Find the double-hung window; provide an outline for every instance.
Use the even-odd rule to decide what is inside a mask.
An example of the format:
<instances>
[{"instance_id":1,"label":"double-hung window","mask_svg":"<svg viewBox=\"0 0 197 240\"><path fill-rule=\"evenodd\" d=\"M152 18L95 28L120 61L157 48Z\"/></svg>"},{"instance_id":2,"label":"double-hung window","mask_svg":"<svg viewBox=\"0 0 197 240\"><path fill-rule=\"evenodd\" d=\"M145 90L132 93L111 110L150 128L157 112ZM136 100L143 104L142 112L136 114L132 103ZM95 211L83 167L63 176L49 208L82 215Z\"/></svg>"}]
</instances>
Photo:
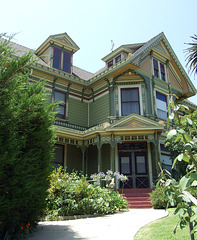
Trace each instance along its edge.
<instances>
[{"instance_id":1,"label":"double-hung window","mask_svg":"<svg viewBox=\"0 0 197 240\"><path fill-rule=\"evenodd\" d=\"M121 114L122 116L126 116L132 113L140 114L140 108L139 93L139 89L137 88L122 88L121 91Z\"/></svg>"},{"instance_id":2,"label":"double-hung window","mask_svg":"<svg viewBox=\"0 0 197 240\"><path fill-rule=\"evenodd\" d=\"M153 72L154 76L161 79L161 80L166 81L165 66L165 65L154 59L153 60Z\"/></svg>"},{"instance_id":3,"label":"double-hung window","mask_svg":"<svg viewBox=\"0 0 197 240\"><path fill-rule=\"evenodd\" d=\"M121 61L121 55L120 55L116 57L115 60L116 63L120 61Z\"/></svg>"},{"instance_id":4,"label":"double-hung window","mask_svg":"<svg viewBox=\"0 0 197 240\"><path fill-rule=\"evenodd\" d=\"M70 73L71 71L71 53L69 52L56 47L54 47L53 50L53 68L55 68L63 71L66 72Z\"/></svg>"},{"instance_id":5,"label":"double-hung window","mask_svg":"<svg viewBox=\"0 0 197 240\"><path fill-rule=\"evenodd\" d=\"M156 92L156 100L157 112L157 116L162 119L167 119L167 96L158 92Z\"/></svg>"},{"instance_id":6,"label":"double-hung window","mask_svg":"<svg viewBox=\"0 0 197 240\"><path fill-rule=\"evenodd\" d=\"M58 110L57 117L64 119L66 118L66 93L56 90L54 92L54 100L55 102L59 102L60 100L60 103L57 108Z\"/></svg>"}]
</instances>

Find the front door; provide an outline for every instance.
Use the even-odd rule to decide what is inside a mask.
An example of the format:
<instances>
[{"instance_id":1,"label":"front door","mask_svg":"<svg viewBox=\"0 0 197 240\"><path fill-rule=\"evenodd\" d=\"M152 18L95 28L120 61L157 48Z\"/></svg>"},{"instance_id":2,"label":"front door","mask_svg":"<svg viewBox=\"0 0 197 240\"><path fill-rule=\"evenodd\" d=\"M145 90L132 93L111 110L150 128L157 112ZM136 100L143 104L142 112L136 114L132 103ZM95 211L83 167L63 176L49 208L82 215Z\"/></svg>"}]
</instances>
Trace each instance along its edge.
<instances>
[{"instance_id":1,"label":"front door","mask_svg":"<svg viewBox=\"0 0 197 240\"><path fill-rule=\"evenodd\" d=\"M148 174L147 163L147 152L133 151L125 151L123 152L119 152L119 163L120 173L125 175L128 177L128 181L124 184L124 188L148 188L149 186ZM121 186L119 187L122 187L122 183Z\"/></svg>"}]
</instances>

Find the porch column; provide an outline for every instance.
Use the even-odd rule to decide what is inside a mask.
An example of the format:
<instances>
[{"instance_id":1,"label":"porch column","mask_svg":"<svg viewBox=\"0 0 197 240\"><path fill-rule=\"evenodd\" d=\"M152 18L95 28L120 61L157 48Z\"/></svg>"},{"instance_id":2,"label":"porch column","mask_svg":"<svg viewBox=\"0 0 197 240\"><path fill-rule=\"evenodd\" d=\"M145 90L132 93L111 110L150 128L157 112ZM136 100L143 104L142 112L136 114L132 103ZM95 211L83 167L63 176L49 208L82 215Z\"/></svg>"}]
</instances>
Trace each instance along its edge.
<instances>
[{"instance_id":1,"label":"porch column","mask_svg":"<svg viewBox=\"0 0 197 240\"><path fill-rule=\"evenodd\" d=\"M101 159L101 146L98 146L97 144L98 152L98 172L101 172L102 167L101 164L102 166Z\"/></svg>"},{"instance_id":2,"label":"porch column","mask_svg":"<svg viewBox=\"0 0 197 240\"><path fill-rule=\"evenodd\" d=\"M154 141L155 145L154 143L155 148L155 152L156 162L156 167L157 177L159 175L160 171L159 164L157 163L160 163L160 156L159 152L160 154L159 147L160 147L159 142L159 137L157 131L154 135Z\"/></svg>"},{"instance_id":3,"label":"porch column","mask_svg":"<svg viewBox=\"0 0 197 240\"><path fill-rule=\"evenodd\" d=\"M111 162L110 160L110 166L112 171L115 171L115 147L116 145L115 140L115 136L113 132L111 134L111 145L110 143L111 147L111 160L110 158Z\"/></svg>"},{"instance_id":4,"label":"porch column","mask_svg":"<svg viewBox=\"0 0 197 240\"><path fill-rule=\"evenodd\" d=\"M149 184L150 188L153 188L153 177L152 166L151 151L150 142L147 142L148 157L148 168L149 174L148 172L149 176Z\"/></svg>"},{"instance_id":5,"label":"porch column","mask_svg":"<svg viewBox=\"0 0 197 240\"><path fill-rule=\"evenodd\" d=\"M81 146L80 149L81 147L82 155L82 171L85 176L86 173L85 160L85 156L86 146Z\"/></svg>"}]
</instances>

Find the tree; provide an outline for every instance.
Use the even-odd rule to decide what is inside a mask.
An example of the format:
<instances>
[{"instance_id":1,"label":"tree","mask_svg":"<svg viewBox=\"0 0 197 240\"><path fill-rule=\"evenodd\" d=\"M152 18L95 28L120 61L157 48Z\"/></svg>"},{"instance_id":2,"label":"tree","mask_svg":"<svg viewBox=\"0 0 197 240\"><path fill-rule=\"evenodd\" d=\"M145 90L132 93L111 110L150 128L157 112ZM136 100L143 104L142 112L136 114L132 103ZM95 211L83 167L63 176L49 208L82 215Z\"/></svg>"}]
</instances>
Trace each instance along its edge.
<instances>
[{"instance_id":1,"label":"tree","mask_svg":"<svg viewBox=\"0 0 197 240\"><path fill-rule=\"evenodd\" d=\"M31 228L36 222L43 208L49 184L48 177L51 172L51 162L53 158L55 135L52 125L54 120L55 114L53 110L54 104L47 105L47 95L46 95L43 82L33 83L29 82L29 70L28 66L32 63L33 52L29 52L25 54L20 58L14 57L15 52L12 47L11 38L4 35L0 36L0 122L0 238L9 235L10 239L15 239L26 230Z\"/></svg>"},{"instance_id":2,"label":"tree","mask_svg":"<svg viewBox=\"0 0 197 240\"><path fill-rule=\"evenodd\" d=\"M164 173L164 169L161 173L162 180L164 180L167 188L166 193L172 206L176 206L176 209L174 213L179 215L180 219L180 227L183 228L187 225L189 225L190 235L190 239L194 240L194 233L197 232L197 164L197 110L189 114L189 109L185 106L180 104L177 97L172 95L170 103L168 109L170 109L171 114L169 115L168 122L167 145L171 146L171 150L173 150L175 155L173 166L174 168L178 161L180 164L184 163L185 169L185 175L176 180L168 173L167 176ZM186 60L190 72L197 74L197 34L192 37L195 43L188 43L192 46L187 49L187 56ZM188 112L188 114L180 115L180 111L184 112Z\"/></svg>"},{"instance_id":3,"label":"tree","mask_svg":"<svg viewBox=\"0 0 197 240\"><path fill-rule=\"evenodd\" d=\"M191 46L184 51L187 53L187 57L186 59L187 63L186 65L191 73L197 74L197 36L195 33L193 37L192 35L191 37L194 41L192 43L188 43L188 45Z\"/></svg>"}]
</instances>

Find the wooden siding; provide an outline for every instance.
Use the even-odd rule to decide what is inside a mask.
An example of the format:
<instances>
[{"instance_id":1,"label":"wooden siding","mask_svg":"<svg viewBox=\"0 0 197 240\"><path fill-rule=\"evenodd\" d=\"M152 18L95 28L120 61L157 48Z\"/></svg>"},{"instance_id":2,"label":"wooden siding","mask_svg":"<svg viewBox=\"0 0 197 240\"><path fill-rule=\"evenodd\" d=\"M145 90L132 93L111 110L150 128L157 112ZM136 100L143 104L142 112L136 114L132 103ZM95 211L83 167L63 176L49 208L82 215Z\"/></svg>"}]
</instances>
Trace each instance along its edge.
<instances>
[{"instance_id":1,"label":"wooden siding","mask_svg":"<svg viewBox=\"0 0 197 240\"><path fill-rule=\"evenodd\" d=\"M152 74L152 65L151 62L152 60L149 55L148 57L144 59L144 60L141 64L140 69L149 74Z\"/></svg>"},{"instance_id":2,"label":"wooden siding","mask_svg":"<svg viewBox=\"0 0 197 240\"><path fill-rule=\"evenodd\" d=\"M76 146L72 145L69 145L68 143L67 148L66 164L67 170L68 172L72 172L74 170L81 171L82 169L82 153L81 149Z\"/></svg>"},{"instance_id":3,"label":"wooden siding","mask_svg":"<svg viewBox=\"0 0 197 240\"><path fill-rule=\"evenodd\" d=\"M94 126L95 125L103 122L108 121L109 113L109 95L107 94L101 97L97 98L96 98L94 102L89 103L90 113L89 120L89 124L90 126Z\"/></svg>"},{"instance_id":4,"label":"wooden siding","mask_svg":"<svg viewBox=\"0 0 197 240\"><path fill-rule=\"evenodd\" d=\"M81 126L87 127L88 123L88 104L85 102L82 103L82 102L74 98L69 97L68 108L68 117L69 123L75 124Z\"/></svg>"},{"instance_id":5,"label":"wooden siding","mask_svg":"<svg viewBox=\"0 0 197 240\"><path fill-rule=\"evenodd\" d=\"M98 171L98 151L97 146L94 146L92 145L88 147L87 150L87 172L89 176L92 174L97 173Z\"/></svg>"},{"instance_id":6,"label":"wooden siding","mask_svg":"<svg viewBox=\"0 0 197 240\"><path fill-rule=\"evenodd\" d=\"M102 172L105 172L110 169L110 144L106 144L102 145L101 153L102 165Z\"/></svg>"}]
</instances>

